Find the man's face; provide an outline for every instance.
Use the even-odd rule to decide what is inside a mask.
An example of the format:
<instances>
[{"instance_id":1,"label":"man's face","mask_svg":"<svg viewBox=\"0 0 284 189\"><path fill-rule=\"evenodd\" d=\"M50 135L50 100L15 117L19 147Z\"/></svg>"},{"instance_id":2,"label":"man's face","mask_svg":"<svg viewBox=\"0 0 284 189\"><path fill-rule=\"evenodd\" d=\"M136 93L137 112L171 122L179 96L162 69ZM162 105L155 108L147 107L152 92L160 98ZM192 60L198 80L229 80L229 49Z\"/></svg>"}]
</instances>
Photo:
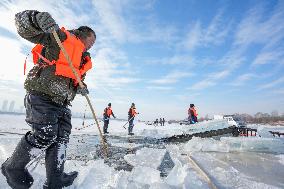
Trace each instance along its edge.
<instances>
[{"instance_id":1,"label":"man's face","mask_svg":"<svg viewBox=\"0 0 284 189\"><path fill-rule=\"evenodd\" d=\"M93 33L90 33L92 34L85 39L82 39L82 41L86 49L87 52L94 44L96 39Z\"/></svg>"}]
</instances>

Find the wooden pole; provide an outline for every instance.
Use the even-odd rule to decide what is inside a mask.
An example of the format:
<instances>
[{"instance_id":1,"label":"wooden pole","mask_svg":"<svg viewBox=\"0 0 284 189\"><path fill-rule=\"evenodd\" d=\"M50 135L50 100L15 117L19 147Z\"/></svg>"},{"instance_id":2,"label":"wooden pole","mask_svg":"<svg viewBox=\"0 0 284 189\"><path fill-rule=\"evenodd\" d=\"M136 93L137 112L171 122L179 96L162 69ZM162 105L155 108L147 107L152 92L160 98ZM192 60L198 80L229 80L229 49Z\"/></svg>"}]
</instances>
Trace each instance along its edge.
<instances>
[{"instance_id":1,"label":"wooden pole","mask_svg":"<svg viewBox=\"0 0 284 189\"><path fill-rule=\"evenodd\" d=\"M79 83L79 87L83 88L85 87L80 78L77 72L76 72L70 57L65 49L62 44L59 38L57 32L56 34L56 30L52 30L54 31L52 33L58 45L62 51L64 55L67 60L70 67L75 76L78 83ZM103 136L101 130L99 126L99 122L98 121L93 107L89 98L87 94L85 95L84 95L87 101L92 113L93 117L95 120L97 127L98 128L101 139L101 141L103 148L105 159L107 156L108 152L108 148Z\"/></svg>"}]
</instances>

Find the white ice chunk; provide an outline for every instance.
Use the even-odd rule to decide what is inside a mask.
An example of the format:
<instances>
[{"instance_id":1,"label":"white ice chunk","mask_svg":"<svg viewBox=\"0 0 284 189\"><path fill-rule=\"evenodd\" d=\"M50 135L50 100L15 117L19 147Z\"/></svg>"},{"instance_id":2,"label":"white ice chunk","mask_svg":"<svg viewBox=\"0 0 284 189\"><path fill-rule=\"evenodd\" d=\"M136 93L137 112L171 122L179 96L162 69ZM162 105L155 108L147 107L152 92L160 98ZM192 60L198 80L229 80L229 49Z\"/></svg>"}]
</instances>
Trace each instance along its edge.
<instances>
[{"instance_id":1,"label":"white ice chunk","mask_svg":"<svg viewBox=\"0 0 284 189\"><path fill-rule=\"evenodd\" d=\"M88 162L86 167L85 168L80 170L78 178L77 183L74 183L75 186L77 186L77 188L86 188L98 189L106 187L109 183L111 179L112 173L112 168L108 167L110 166L105 165L103 160L98 160L96 161L92 161Z\"/></svg>"},{"instance_id":2,"label":"white ice chunk","mask_svg":"<svg viewBox=\"0 0 284 189\"><path fill-rule=\"evenodd\" d=\"M188 153L200 151L213 151L228 152L229 150L229 146L225 143L223 143L217 140L215 140L211 138L205 138L193 137L192 140L191 140L184 145L183 145L182 149L183 153Z\"/></svg>"},{"instance_id":3,"label":"white ice chunk","mask_svg":"<svg viewBox=\"0 0 284 189\"><path fill-rule=\"evenodd\" d=\"M180 162L176 162L175 166L174 167L170 172L168 176L166 177L165 182L166 183L169 185L174 186L181 186L184 182L185 177L187 176L188 166L189 165L185 165L183 166Z\"/></svg>"},{"instance_id":4,"label":"white ice chunk","mask_svg":"<svg viewBox=\"0 0 284 189\"><path fill-rule=\"evenodd\" d=\"M161 163L166 152L166 150L164 149L158 149L146 148L142 148L142 149L137 151L136 154L129 154L125 156L124 157L124 158L127 162L135 167L138 166L143 166L150 167L156 169L158 168Z\"/></svg>"},{"instance_id":5,"label":"white ice chunk","mask_svg":"<svg viewBox=\"0 0 284 189\"><path fill-rule=\"evenodd\" d=\"M119 171L118 173L113 176L110 182L110 187L117 189L126 189L129 181L128 180L130 173L131 172L123 171Z\"/></svg>"},{"instance_id":6,"label":"white ice chunk","mask_svg":"<svg viewBox=\"0 0 284 189\"><path fill-rule=\"evenodd\" d=\"M160 182L161 181L160 176L160 171L157 170L153 168L149 167L141 166L136 166L138 167L134 167L131 173L130 180L143 184L148 184L150 185L156 182Z\"/></svg>"},{"instance_id":7,"label":"white ice chunk","mask_svg":"<svg viewBox=\"0 0 284 189\"><path fill-rule=\"evenodd\" d=\"M183 187L183 189L191 188L198 189L205 189L209 188L208 184L206 183L204 182L206 181L201 181L197 174L193 171L189 171L186 176L184 180Z\"/></svg>"}]
</instances>

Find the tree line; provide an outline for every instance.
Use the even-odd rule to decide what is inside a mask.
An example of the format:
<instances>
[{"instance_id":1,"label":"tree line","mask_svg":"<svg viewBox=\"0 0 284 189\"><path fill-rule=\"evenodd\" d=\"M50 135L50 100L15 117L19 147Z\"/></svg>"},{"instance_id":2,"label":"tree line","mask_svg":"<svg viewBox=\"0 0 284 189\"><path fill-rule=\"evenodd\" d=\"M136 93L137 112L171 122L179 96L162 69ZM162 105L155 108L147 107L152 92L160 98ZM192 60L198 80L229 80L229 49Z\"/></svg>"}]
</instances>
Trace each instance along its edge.
<instances>
[{"instance_id":1,"label":"tree line","mask_svg":"<svg viewBox=\"0 0 284 189\"><path fill-rule=\"evenodd\" d=\"M257 112L256 114L252 115L245 113L237 113L233 114L233 117L238 120L240 120L247 123L256 124L265 124L280 125L284 125L284 113L280 114L279 113L277 110L275 110L270 113ZM199 118L199 121L208 120L209 120L209 116L207 115L204 117Z\"/></svg>"}]
</instances>

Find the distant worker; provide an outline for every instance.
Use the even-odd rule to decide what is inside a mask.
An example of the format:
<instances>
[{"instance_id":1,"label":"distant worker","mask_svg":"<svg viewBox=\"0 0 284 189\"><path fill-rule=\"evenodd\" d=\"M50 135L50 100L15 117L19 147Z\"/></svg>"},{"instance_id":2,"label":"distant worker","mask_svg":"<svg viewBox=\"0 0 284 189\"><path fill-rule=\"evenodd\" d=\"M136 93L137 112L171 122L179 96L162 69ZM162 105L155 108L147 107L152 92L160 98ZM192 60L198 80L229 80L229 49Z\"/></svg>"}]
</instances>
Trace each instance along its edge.
<instances>
[{"instance_id":1,"label":"distant worker","mask_svg":"<svg viewBox=\"0 0 284 189\"><path fill-rule=\"evenodd\" d=\"M158 120L157 118L154 122L154 126L158 126Z\"/></svg>"},{"instance_id":2,"label":"distant worker","mask_svg":"<svg viewBox=\"0 0 284 189\"><path fill-rule=\"evenodd\" d=\"M107 106L104 110L103 116L104 122L103 130L104 134L108 134L110 132L106 131L108 130L109 120L111 115L114 117L112 118L116 118L111 108L111 102L110 104L109 102L108 107Z\"/></svg>"},{"instance_id":3,"label":"distant worker","mask_svg":"<svg viewBox=\"0 0 284 189\"><path fill-rule=\"evenodd\" d=\"M136 112L136 108L134 103L132 103L130 108L128 112L128 120L129 124L128 131L128 135L133 135L135 134L131 131L133 131L134 123L134 119L136 115L136 114L140 114Z\"/></svg>"},{"instance_id":4,"label":"distant worker","mask_svg":"<svg viewBox=\"0 0 284 189\"><path fill-rule=\"evenodd\" d=\"M190 104L190 107L188 111L189 116L189 120L191 124L193 124L197 122L198 122L197 117L198 113L197 115L197 112L195 108L195 105L194 104Z\"/></svg>"},{"instance_id":5,"label":"distant worker","mask_svg":"<svg viewBox=\"0 0 284 189\"><path fill-rule=\"evenodd\" d=\"M160 126L162 126L163 120L162 122L162 118L160 118L160 122L159 120Z\"/></svg>"},{"instance_id":6,"label":"distant worker","mask_svg":"<svg viewBox=\"0 0 284 189\"><path fill-rule=\"evenodd\" d=\"M163 118L162 120L162 124L164 127L165 122L165 118Z\"/></svg>"}]
</instances>

